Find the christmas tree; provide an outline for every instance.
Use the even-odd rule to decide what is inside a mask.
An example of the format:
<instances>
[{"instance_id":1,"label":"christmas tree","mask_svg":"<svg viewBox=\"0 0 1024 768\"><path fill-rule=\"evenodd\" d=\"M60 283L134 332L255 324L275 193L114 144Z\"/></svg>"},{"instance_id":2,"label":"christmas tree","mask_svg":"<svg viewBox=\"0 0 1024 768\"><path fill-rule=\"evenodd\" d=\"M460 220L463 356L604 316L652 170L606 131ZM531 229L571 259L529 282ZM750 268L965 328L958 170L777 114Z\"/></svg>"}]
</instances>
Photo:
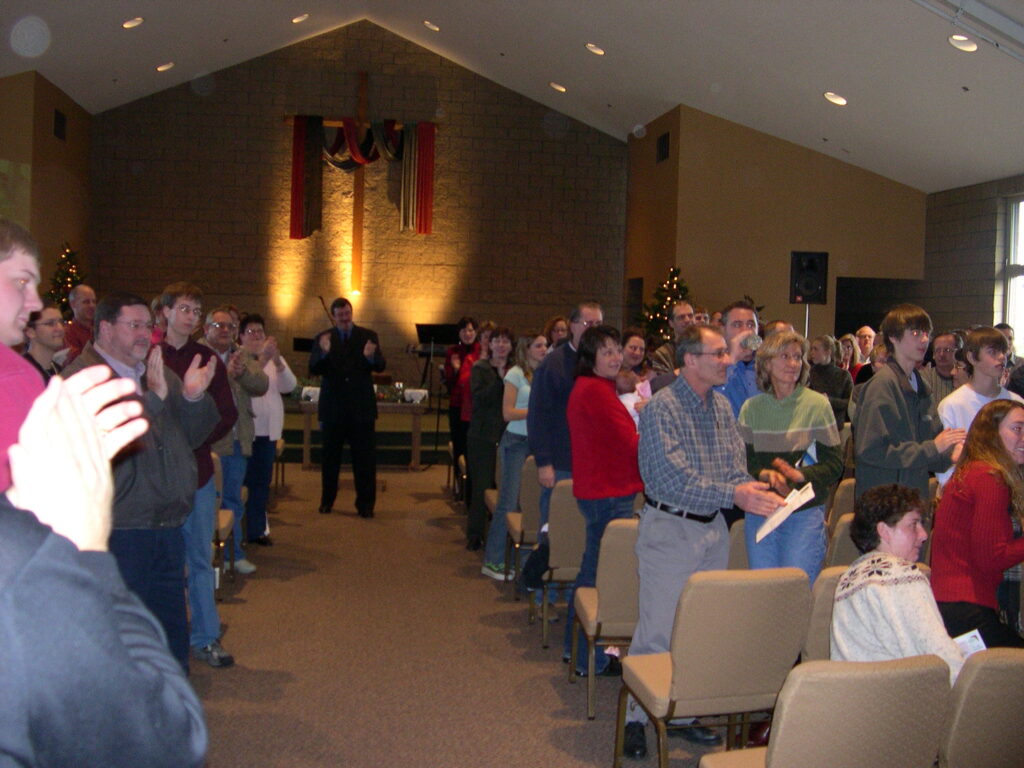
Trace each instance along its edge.
<instances>
[{"instance_id":1,"label":"christmas tree","mask_svg":"<svg viewBox=\"0 0 1024 768\"><path fill-rule=\"evenodd\" d=\"M64 314L70 311L70 306L67 300L68 294L73 287L84 282L85 276L80 272L77 254L65 241L62 252L58 257L56 267L50 283L50 287L46 298Z\"/></svg>"},{"instance_id":2,"label":"christmas tree","mask_svg":"<svg viewBox=\"0 0 1024 768\"><path fill-rule=\"evenodd\" d=\"M689 300L689 290L685 280L680 277L680 267L671 267L667 278L654 292L651 302L644 305L640 321L642 327L647 337L668 341L674 339L674 334L669 324L673 306L680 301Z\"/></svg>"}]
</instances>

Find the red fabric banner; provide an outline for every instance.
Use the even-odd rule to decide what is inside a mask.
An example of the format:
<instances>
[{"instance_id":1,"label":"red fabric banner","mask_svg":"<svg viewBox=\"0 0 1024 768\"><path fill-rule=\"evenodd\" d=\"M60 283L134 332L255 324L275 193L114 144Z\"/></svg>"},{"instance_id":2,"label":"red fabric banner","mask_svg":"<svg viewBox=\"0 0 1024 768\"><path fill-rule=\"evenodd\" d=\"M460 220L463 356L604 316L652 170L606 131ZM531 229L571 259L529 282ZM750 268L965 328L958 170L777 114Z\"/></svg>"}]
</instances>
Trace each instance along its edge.
<instances>
[{"instance_id":1,"label":"red fabric banner","mask_svg":"<svg viewBox=\"0 0 1024 768\"><path fill-rule=\"evenodd\" d=\"M416 184L416 228L417 234L431 234L434 190L434 158L436 127L434 123L422 122L417 125L417 140L418 144Z\"/></svg>"},{"instance_id":2,"label":"red fabric banner","mask_svg":"<svg viewBox=\"0 0 1024 768\"><path fill-rule=\"evenodd\" d=\"M290 239L304 239L305 199L305 164L306 120L300 116L295 116L293 123L292 171L291 186L290 229Z\"/></svg>"}]
</instances>

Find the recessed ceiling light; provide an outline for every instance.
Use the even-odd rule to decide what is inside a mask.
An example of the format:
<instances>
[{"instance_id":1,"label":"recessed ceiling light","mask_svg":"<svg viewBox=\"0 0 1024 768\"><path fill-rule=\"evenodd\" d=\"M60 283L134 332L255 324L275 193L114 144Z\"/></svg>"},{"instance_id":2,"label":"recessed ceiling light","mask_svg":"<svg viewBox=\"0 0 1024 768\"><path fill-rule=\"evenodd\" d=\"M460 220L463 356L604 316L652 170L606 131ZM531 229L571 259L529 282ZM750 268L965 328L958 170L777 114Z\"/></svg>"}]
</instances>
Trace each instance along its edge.
<instances>
[{"instance_id":1,"label":"recessed ceiling light","mask_svg":"<svg viewBox=\"0 0 1024 768\"><path fill-rule=\"evenodd\" d=\"M972 52L976 51L978 47L977 43L965 35L957 33L949 36L948 40L949 44L961 51L966 52Z\"/></svg>"},{"instance_id":2,"label":"recessed ceiling light","mask_svg":"<svg viewBox=\"0 0 1024 768\"><path fill-rule=\"evenodd\" d=\"M553 82L549 82L549 86L553 89L561 93L565 93L567 91L566 87L558 83L551 81Z\"/></svg>"},{"instance_id":3,"label":"recessed ceiling light","mask_svg":"<svg viewBox=\"0 0 1024 768\"><path fill-rule=\"evenodd\" d=\"M440 27L433 23L428 20L424 20L423 23L426 28L434 32L440 32Z\"/></svg>"},{"instance_id":4,"label":"recessed ceiling light","mask_svg":"<svg viewBox=\"0 0 1024 768\"><path fill-rule=\"evenodd\" d=\"M144 21L143 17L134 17L123 22L121 26L125 29L131 29L141 25Z\"/></svg>"},{"instance_id":5,"label":"recessed ceiling light","mask_svg":"<svg viewBox=\"0 0 1024 768\"><path fill-rule=\"evenodd\" d=\"M156 67L157 72L163 72L167 71L171 69L175 66L174 62L167 62Z\"/></svg>"},{"instance_id":6,"label":"recessed ceiling light","mask_svg":"<svg viewBox=\"0 0 1024 768\"><path fill-rule=\"evenodd\" d=\"M836 105L841 106L845 106L847 103L847 99L840 95L830 91L828 91L823 94L826 99L830 102Z\"/></svg>"},{"instance_id":7,"label":"recessed ceiling light","mask_svg":"<svg viewBox=\"0 0 1024 768\"><path fill-rule=\"evenodd\" d=\"M309 13L305 13L295 17L291 20L293 24L297 24L303 22L309 18Z\"/></svg>"},{"instance_id":8,"label":"recessed ceiling light","mask_svg":"<svg viewBox=\"0 0 1024 768\"><path fill-rule=\"evenodd\" d=\"M586 43L585 48L592 53L596 55L601 56L605 55L605 50L593 43Z\"/></svg>"}]
</instances>

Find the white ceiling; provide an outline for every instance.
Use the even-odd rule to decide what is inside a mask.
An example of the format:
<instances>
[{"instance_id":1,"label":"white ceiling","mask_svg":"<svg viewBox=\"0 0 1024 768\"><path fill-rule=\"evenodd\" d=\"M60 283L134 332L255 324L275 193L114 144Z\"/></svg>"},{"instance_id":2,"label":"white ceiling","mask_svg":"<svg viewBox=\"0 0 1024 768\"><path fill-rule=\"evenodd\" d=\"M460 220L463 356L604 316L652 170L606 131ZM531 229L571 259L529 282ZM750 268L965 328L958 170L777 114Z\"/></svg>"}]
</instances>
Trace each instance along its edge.
<instances>
[{"instance_id":1,"label":"white ceiling","mask_svg":"<svg viewBox=\"0 0 1024 768\"><path fill-rule=\"evenodd\" d=\"M982 42L974 54L959 53L945 41L954 28L921 4L950 10L950 0L479 0L37 0L1 0L0 5L0 77L35 68L93 114L360 19L365 18L501 84L619 138L681 103L817 150L927 192L931 192L1024 173L1024 63ZM49 29L49 45L42 54L30 59L12 52L12 29L26 16L40 17ZM1024 21L1024 0L985 0L1008 16ZM839 109L821 98L828 89L848 97L849 105ZM122 30L121 22L138 15L146 22L132 31ZM599 58L584 49L585 42L595 42L608 52ZM154 68L167 60L177 65L163 75ZM568 87L562 95L547 86L553 80ZM424 28L424 18L442 27L438 34ZM289 20L302 12L311 15L302 25ZM970 7L978 0L955 0ZM1010 50L1024 49L1003 39Z\"/></svg>"}]
</instances>

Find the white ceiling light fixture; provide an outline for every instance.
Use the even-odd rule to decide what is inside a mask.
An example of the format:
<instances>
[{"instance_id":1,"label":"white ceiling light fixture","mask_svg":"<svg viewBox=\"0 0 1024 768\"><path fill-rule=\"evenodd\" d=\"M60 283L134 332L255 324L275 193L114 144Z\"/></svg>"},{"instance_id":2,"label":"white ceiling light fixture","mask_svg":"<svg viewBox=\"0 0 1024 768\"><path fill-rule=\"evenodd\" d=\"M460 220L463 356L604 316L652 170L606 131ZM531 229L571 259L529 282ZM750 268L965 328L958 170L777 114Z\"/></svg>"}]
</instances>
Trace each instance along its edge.
<instances>
[{"instance_id":1,"label":"white ceiling light fixture","mask_svg":"<svg viewBox=\"0 0 1024 768\"><path fill-rule=\"evenodd\" d=\"M965 52L975 52L978 48L978 44L967 36L959 33L949 35L948 40L950 45L959 50Z\"/></svg>"},{"instance_id":2,"label":"white ceiling light fixture","mask_svg":"<svg viewBox=\"0 0 1024 768\"><path fill-rule=\"evenodd\" d=\"M292 18L291 22L294 24L298 24L306 21L309 17L309 13L305 13Z\"/></svg>"},{"instance_id":3,"label":"white ceiling light fixture","mask_svg":"<svg viewBox=\"0 0 1024 768\"><path fill-rule=\"evenodd\" d=\"M598 56L602 56L605 55L605 51L599 46L594 43L589 42L585 44L585 48L590 52Z\"/></svg>"},{"instance_id":4,"label":"white ceiling light fixture","mask_svg":"<svg viewBox=\"0 0 1024 768\"><path fill-rule=\"evenodd\" d=\"M424 20L423 25L429 30L435 32L440 32L440 27L428 20Z\"/></svg>"},{"instance_id":5,"label":"white ceiling light fixture","mask_svg":"<svg viewBox=\"0 0 1024 768\"><path fill-rule=\"evenodd\" d=\"M144 22L144 18L139 16L127 20L123 22L121 26L125 29L132 29L139 26Z\"/></svg>"},{"instance_id":6,"label":"white ceiling light fixture","mask_svg":"<svg viewBox=\"0 0 1024 768\"><path fill-rule=\"evenodd\" d=\"M549 82L549 86L554 90L561 93L566 93L567 89L565 86L553 81Z\"/></svg>"},{"instance_id":7,"label":"white ceiling light fixture","mask_svg":"<svg viewBox=\"0 0 1024 768\"><path fill-rule=\"evenodd\" d=\"M163 72L167 71L171 69L175 66L175 62L167 62L157 66L156 69L159 72Z\"/></svg>"},{"instance_id":8,"label":"white ceiling light fixture","mask_svg":"<svg viewBox=\"0 0 1024 768\"><path fill-rule=\"evenodd\" d=\"M957 31L947 38L949 43L960 50L971 52L977 48L976 41L982 41L1019 61L1024 62L1024 25L993 7L980 0L958 0L947 3L942 0L911 0L916 4L948 21ZM954 37L965 37L969 35L976 48L963 48L954 41ZM948 8L955 5L955 9Z\"/></svg>"},{"instance_id":9,"label":"white ceiling light fixture","mask_svg":"<svg viewBox=\"0 0 1024 768\"><path fill-rule=\"evenodd\" d=\"M823 95L826 100L837 106L844 106L848 103L846 98L832 91L826 91Z\"/></svg>"}]
</instances>

